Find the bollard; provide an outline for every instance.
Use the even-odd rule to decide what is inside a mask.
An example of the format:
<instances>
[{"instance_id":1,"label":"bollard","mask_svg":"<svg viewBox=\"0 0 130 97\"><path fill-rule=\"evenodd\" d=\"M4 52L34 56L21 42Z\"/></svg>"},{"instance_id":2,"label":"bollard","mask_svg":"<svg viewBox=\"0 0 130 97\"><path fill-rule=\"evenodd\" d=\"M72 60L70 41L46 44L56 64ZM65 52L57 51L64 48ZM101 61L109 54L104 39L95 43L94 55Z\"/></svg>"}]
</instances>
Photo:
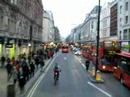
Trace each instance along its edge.
<instances>
[{"instance_id":1,"label":"bollard","mask_svg":"<svg viewBox=\"0 0 130 97\"><path fill-rule=\"evenodd\" d=\"M97 81L101 80L101 73L98 69L97 73L96 78Z\"/></svg>"},{"instance_id":2,"label":"bollard","mask_svg":"<svg viewBox=\"0 0 130 97\"><path fill-rule=\"evenodd\" d=\"M9 84L7 87L7 97L15 97L15 85L13 84Z\"/></svg>"}]
</instances>

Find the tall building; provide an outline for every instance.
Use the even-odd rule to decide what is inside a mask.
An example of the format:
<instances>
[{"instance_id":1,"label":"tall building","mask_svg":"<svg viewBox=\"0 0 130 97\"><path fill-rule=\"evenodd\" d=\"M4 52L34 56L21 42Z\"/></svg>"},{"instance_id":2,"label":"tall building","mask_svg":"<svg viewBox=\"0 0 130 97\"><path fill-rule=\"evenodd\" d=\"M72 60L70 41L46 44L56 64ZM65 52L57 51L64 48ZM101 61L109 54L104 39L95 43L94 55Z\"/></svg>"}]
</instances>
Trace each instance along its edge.
<instances>
[{"instance_id":1,"label":"tall building","mask_svg":"<svg viewBox=\"0 0 130 97\"><path fill-rule=\"evenodd\" d=\"M127 51L130 51L130 0L118 0L118 35L121 45L123 48L121 48Z\"/></svg>"},{"instance_id":2,"label":"tall building","mask_svg":"<svg viewBox=\"0 0 130 97\"><path fill-rule=\"evenodd\" d=\"M52 12L48 11L44 11L43 24L44 22L43 27L42 40L44 42L50 42L54 41L55 35L54 31L55 29L53 16Z\"/></svg>"},{"instance_id":3,"label":"tall building","mask_svg":"<svg viewBox=\"0 0 130 97\"><path fill-rule=\"evenodd\" d=\"M117 0L115 0L112 4L110 10L110 36L112 40L118 40L118 4Z\"/></svg>"},{"instance_id":4,"label":"tall building","mask_svg":"<svg viewBox=\"0 0 130 97\"><path fill-rule=\"evenodd\" d=\"M103 6L101 12L100 25L100 41L104 41L111 40L110 33L110 11L111 3L109 2Z\"/></svg>"},{"instance_id":5,"label":"tall building","mask_svg":"<svg viewBox=\"0 0 130 97\"><path fill-rule=\"evenodd\" d=\"M43 6L41 2L41 0L0 0L0 56L4 55L6 57L10 57L10 58L14 57L18 57L19 54L24 54L22 53L28 54L29 50L30 47L28 45L30 42L31 50L36 50L40 43L41 43L42 39L41 35L42 33L42 29L43 11Z\"/></svg>"},{"instance_id":6,"label":"tall building","mask_svg":"<svg viewBox=\"0 0 130 97\"><path fill-rule=\"evenodd\" d=\"M59 43L57 42L61 42L61 38L60 33L58 27L54 27L54 42Z\"/></svg>"},{"instance_id":7,"label":"tall building","mask_svg":"<svg viewBox=\"0 0 130 97\"><path fill-rule=\"evenodd\" d=\"M84 42L96 42L97 28L98 14L98 9L102 7L97 6L96 5L88 15L87 15L85 20L84 21L82 25L81 23L80 31L81 29L80 34L81 32L80 36L81 34L81 41Z\"/></svg>"},{"instance_id":8,"label":"tall building","mask_svg":"<svg viewBox=\"0 0 130 97\"><path fill-rule=\"evenodd\" d=\"M73 37L73 42L78 42L82 43L89 42L94 42L95 43L96 42L97 30L97 26L98 16L98 12L99 8L102 8L98 6L95 6L91 11L86 17L83 23L73 29L71 34L73 34L69 36Z\"/></svg>"}]
</instances>

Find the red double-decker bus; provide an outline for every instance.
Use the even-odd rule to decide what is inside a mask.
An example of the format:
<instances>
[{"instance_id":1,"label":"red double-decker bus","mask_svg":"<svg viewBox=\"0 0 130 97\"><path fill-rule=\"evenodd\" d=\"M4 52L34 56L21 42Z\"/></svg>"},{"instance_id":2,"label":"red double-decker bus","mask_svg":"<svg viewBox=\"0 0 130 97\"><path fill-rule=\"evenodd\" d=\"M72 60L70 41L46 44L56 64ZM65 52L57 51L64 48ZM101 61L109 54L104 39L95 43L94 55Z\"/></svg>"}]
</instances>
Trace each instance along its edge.
<instances>
[{"instance_id":1,"label":"red double-decker bus","mask_svg":"<svg viewBox=\"0 0 130 97\"><path fill-rule=\"evenodd\" d=\"M115 63L115 56L116 52L120 52L120 50L118 46L117 42L113 41L106 41L108 42L103 42L100 44L99 51L99 59L98 57L99 61L98 69L102 71L106 71L113 72L113 69L116 64ZM95 65L96 63L96 54L95 57L93 53L93 60L92 60ZM96 48L95 50L92 51L96 53Z\"/></svg>"},{"instance_id":2,"label":"red double-decker bus","mask_svg":"<svg viewBox=\"0 0 130 97\"><path fill-rule=\"evenodd\" d=\"M130 53L126 52L120 52L122 53L117 53L116 60L117 58L117 66L115 67L114 68L113 74L116 78L120 80L121 83L126 85L126 86L130 88Z\"/></svg>"},{"instance_id":3,"label":"red double-decker bus","mask_svg":"<svg viewBox=\"0 0 130 97\"><path fill-rule=\"evenodd\" d=\"M90 60L92 59L92 50L90 45L86 45L82 47L81 52L83 57Z\"/></svg>"}]
</instances>

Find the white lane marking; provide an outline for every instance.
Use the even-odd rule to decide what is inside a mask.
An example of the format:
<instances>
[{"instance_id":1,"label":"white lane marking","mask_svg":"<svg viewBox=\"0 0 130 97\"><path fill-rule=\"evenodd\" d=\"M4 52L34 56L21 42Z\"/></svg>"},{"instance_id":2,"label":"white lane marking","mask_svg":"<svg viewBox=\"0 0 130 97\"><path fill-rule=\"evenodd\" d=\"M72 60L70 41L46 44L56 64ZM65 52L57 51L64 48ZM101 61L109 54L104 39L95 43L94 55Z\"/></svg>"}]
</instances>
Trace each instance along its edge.
<instances>
[{"instance_id":1,"label":"white lane marking","mask_svg":"<svg viewBox=\"0 0 130 97\"><path fill-rule=\"evenodd\" d=\"M80 62L83 67L83 68L87 68L85 66L79 58L75 56L78 61Z\"/></svg>"},{"instance_id":2,"label":"white lane marking","mask_svg":"<svg viewBox=\"0 0 130 97\"><path fill-rule=\"evenodd\" d=\"M53 59L50 64L45 71L46 71L46 72L42 74L35 84L34 84L32 88L27 96L28 97L32 97L38 86L42 80L45 76L51 66L53 62L56 58L57 56L54 58Z\"/></svg>"},{"instance_id":3,"label":"white lane marking","mask_svg":"<svg viewBox=\"0 0 130 97\"><path fill-rule=\"evenodd\" d=\"M109 97L112 97L112 95L111 95L105 91L97 87L97 86L90 82L87 83L101 92Z\"/></svg>"}]
</instances>

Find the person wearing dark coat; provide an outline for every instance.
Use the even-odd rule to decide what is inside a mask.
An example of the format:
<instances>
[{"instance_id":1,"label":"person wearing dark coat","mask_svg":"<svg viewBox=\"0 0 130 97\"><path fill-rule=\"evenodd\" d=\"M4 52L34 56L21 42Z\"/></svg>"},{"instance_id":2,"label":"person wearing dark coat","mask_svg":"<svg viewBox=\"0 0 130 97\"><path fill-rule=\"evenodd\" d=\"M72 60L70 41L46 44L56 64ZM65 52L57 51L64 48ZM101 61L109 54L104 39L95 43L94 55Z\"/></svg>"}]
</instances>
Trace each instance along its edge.
<instances>
[{"instance_id":1,"label":"person wearing dark coat","mask_svg":"<svg viewBox=\"0 0 130 97\"><path fill-rule=\"evenodd\" d=\"M91 61L87 60L85 62L86 69L88 72L90 62Z\"/></svg>"},{"instance_id":2,"label":"person wearing dark coat","mask_svg":"<svg viewBox=\"0 0 130 97\"><path fill-rule=\"evenodd\" d=\"M23 70L21 67L18 73L18 79L20 90L21 94L24 90L24 87L26 83L26 81Z\"/></svg>"},{"instance_id":3,"label":"person wearing dark coat","mask_svg":"<svg viewBox=\"0 0 130 97\"><path fill-rule=\"evenodd\" d=\"M8 78L7 77L8 81L9 81L12 75L12 66L10 61L7 61L6 70L7 70Z\"/></svg>"},{"instance_id":4,"label":"person wearing dark coat","mask_svg":"<svg viewBox=\"0 0 130 97\"><path fill-rule=\"evenodd\" d=\"M34 76L35 66L33 62L30 63L30 68L31 76Z\"/></svg>"},{"instance_id":5,"label":"person wearing dark coat","mask_svg":"<svg viewBox=\"0 0 130 97\"><path fill-rule=\"evenodd\" d=\"M37 55L35 59L35 64L38 70L39 62L39 56Z\"/></svg>"},{"instance_id":6,"label":"person wearing dark coat","mask_svg":"<svg viewBox=\"0 0 130 97\"><path fill-rule=\"evenodd\" d=\"M4 56L2 56L1 59L1 66L2 68L5 64L5 60L6 60Z\"/></svg>"},{"instance_id":7,"label":"person wearing dark coat","mask_svg":"<svg viewBox=\"0 0 130 97\"><path fill-rule=\"evenodd\" d=\"M25 81L29 80L29 75L30 71L28 65L26 61L26 60L25 58L22 62L22 67L25 79L27 80Z\"/></svg>"}]
</instances>

